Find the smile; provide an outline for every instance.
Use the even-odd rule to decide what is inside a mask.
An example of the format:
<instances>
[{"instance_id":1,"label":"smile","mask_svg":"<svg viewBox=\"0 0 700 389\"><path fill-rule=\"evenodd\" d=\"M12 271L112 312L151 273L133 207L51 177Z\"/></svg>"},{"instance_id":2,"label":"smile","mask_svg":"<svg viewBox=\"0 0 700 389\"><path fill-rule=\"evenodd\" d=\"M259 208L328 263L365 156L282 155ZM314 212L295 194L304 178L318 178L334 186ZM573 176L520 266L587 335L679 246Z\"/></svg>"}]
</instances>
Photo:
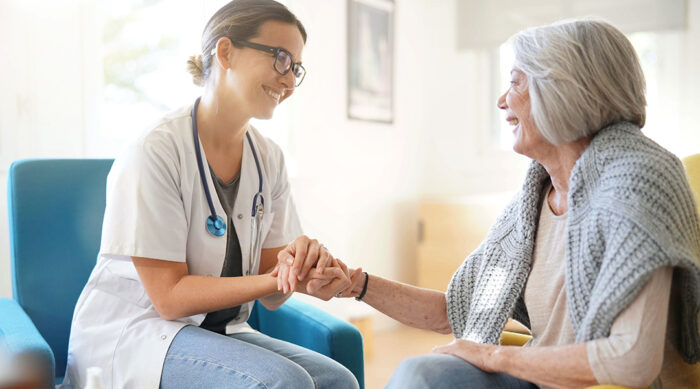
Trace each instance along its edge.
<instances>
[{"instance_id":1,"label":"smile","mask_svg":"<svg viewBox=\"0 0 700 389\"><path fill-rule=\"evenodd\" d=\"M278 104L282 95L265 86L263 86L263 89L267 95L271 97Z\"/></svg>"}]
</instances>

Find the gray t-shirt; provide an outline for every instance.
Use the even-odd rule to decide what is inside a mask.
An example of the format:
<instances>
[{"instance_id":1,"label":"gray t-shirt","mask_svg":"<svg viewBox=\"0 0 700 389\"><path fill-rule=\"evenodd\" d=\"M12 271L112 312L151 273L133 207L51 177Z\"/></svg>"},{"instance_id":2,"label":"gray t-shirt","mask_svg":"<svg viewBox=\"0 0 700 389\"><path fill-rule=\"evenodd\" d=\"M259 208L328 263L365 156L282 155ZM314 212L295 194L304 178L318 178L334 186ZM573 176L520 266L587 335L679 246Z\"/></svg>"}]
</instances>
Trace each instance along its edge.
<instances>
[{"instance_id":1,"label":"gray t-shirt","mask_svg":"<svg viewBox=\"0 0 700 389\"><path fill-rule=\"evenodd\" d=\"M240 245L236 231L231 219L239 186L240 177L240 173L230 182L226 183L214 173L210 165L209 168L218 197L227 215L227 238L226 253L220 277L233 277L242 276L242 257ZM226 326L230 321L236 318L240 311L241 305L216 311L209 312L206 316L200 327L221 334L225 334Z\"/></svg>"}]
</instances>

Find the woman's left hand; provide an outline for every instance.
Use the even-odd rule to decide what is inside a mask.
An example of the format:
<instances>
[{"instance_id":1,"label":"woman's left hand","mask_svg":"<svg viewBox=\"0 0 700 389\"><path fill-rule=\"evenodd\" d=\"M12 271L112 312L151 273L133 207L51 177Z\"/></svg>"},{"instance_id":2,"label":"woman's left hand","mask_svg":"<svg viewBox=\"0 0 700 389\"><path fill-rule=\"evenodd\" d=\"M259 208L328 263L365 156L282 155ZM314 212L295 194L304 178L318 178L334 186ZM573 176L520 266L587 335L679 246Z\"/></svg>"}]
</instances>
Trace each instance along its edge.
<instances>
[{"instance_id":1,"label":"woman's left hand","mask_svg":"<svg viewBox=\"0 0 700 389\"><path fill-rule=\"evenodd\" d=\"M431 352L452 355L460 358L468 362L474 366L486 372L492 373L497 371L494 356L499 346L478 343L462 339L457 339L446 345L434 347Z\"/></svg>"}]
</instances>

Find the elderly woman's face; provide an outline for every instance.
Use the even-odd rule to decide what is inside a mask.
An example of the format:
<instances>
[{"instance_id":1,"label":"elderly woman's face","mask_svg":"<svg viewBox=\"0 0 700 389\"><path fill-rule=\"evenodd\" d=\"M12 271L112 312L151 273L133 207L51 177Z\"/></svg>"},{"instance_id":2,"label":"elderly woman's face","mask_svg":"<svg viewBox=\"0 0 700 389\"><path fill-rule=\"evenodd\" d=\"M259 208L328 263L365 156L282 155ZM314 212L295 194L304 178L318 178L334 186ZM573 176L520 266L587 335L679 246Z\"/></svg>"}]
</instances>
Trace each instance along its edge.
<instances>
[{"instance_id":1,"label":"elderly woman's face","mask_svg":"<svg viewBox=\"0 0 700 389\"><path fill-rule=\"evenodd\" d=\"M497 104L499 108L504 110L506 114L506 120L514 127L513 131L515 138L513 148L517 153L529 156L534 159L538 148L548 143L537 129L534 121L530 114L531 110L527 78L525 74L519 70L514 68L511 72L511 81L510 86L507 90L498 100Z\"/></svg>"}]
</instances>

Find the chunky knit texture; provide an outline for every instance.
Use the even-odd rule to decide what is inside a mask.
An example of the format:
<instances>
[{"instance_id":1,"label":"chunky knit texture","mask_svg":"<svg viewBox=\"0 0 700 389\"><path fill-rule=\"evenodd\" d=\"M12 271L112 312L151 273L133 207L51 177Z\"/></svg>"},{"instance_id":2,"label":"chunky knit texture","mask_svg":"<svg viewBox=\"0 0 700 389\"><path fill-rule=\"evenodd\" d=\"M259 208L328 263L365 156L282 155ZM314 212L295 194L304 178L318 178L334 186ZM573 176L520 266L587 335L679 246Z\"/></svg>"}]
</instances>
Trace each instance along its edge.
<instances>
[{"instance_id":1,"label":"chunky knit texture","mask_svg":"<svg viewBox=\"0 0 700 389\"><path fill-rule=\"evenodd\" d=\"M687 363L700 361L700 337L698 333L698 314L700 310L700 231L695 203L681 163L676 157L642 134L638 126L625 122L619 122L601 130L577 161L572 172L569 185L565 277L568 309L578 343L608 336L613 322L620 312L631 303L655 270L666 265L674 266L672 304L680 304L679 337L672 341ZM449 321L456 337L484 343L498 344L500 334L509 316L530 326L522 295L530 271L541 201L550 177L542 165L534 160L527 173L523 187L489 231L485 240L464 262L453 276L447 291L447 308Z\"/></svg>"}]
</instances>

